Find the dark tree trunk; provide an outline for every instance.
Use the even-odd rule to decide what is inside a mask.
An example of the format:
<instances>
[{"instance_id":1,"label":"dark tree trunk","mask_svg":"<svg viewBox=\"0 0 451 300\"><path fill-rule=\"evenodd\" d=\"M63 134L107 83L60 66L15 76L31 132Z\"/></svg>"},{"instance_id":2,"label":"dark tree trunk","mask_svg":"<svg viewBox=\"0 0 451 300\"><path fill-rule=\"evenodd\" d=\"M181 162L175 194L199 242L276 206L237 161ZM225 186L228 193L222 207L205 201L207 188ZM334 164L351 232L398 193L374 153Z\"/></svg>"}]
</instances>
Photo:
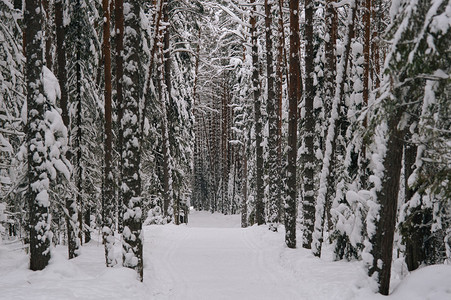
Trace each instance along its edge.
<instances>
[{"instance_id":1,"label":"dark tree trunk","mask_svg":"<svg viewBox=\"0 0 451 300\"><path fill-rule=\"evenodd\" d=\"M304 142L306 150L302 157L303 167L302 173L303 187L303 200L302 205L304 217L304 232L303 247L310 249L312 240L312 234L314 230L315 214L315 199L314 180L315 162L314 145L315 125L313 104L315 95L314 78L314 61L315 57L313 41L313 26L314 4L312 0L305 0L305 34L306 38L305 51L305 70L306 74L305 83L305 121L303 130Z\"/></svg>"},{"instance_id":2,"label":"dark tree trunk","mask_svg":"<svg viewBox=\"0 0 451 300\"><path fill-rule=\"evenodd\" d=\"M373 262L369 269L369 277L377 272L377 280L379 284L379 292L384 295L389 295L389 290L391 269L393 246L394 234L396 221L398 196L402 163L403 141L404 133L397 128L402 115L402 109L396 108L397 111L392 114L388 121L388 137L386 154L384 162L384 172L382 180L382 189L377 193L377 197L380 207L379 214L379 218L376 222L376 232L371 241L372 245L371 253L373 256Z\"/></svg>"},{"instance_id":3,"label":"dark tree trunk","mask_svg":"<svg viewBox=\"0 0 451 300\"><path fill-rule=\"evenodd\" d=\"M405 261L409 271L416 270L424 259L423 241L425 237L421 234L423 222L423 216L422 209L418 207L415 207L409 216L409 223L403 226L409 226L405 233L401 230L405 244ZM413 172L417 153L417 145L406 143L404 147L404 173L405 201L407 202L412 199L416 189L409 187L408 179Z\"/></svg>"},{"instance_id":4,"label":"dark tree trunk","mask_svg":"<svg viewBox=\"0 0 451 300\"><path fill-rule=\"evenodd\" d=\"M169 25L167 25L169 21L169 12L168 10L169 0L166 0L162 7L163 20L166 25L163 38L162 63L164 71L161 75L162 75L160 87L160 98L162 102L163 112L162 124L163 144L163 153L164 161L163 159L164 179L164 202L165 216L170 220L174 218L175 208L175 204L172 186L172 170L170 169L171 151L170 143L171 139L171 132L170 123L173 117L173 103L171 93L172 89L171 74L171 62Z\"/></svg>"},{"instance_id":5,"label":"dark tree trunk","mask_svg":"<svg viewBox=\"0 0 451 300\"><path fill-rule=\"evenodd\" d=\"M123 141L123 131L120 123L123 117L123 86L122 82L123 72L123 58L122 54L123 48L124 23L123 8L123 0L115 0L115 20L116 34L115 38L116 42L116 54L115 58L116 66L116 72L115 81L116 79L117 118L119 123L118 134L118 150L120 157L122 161ZM123 227L123 209L122 192L119 188L118 195L118 202L117 206L118 210L118 231L122 233ZM119 168L121 168L123 163L120 160ZM118 173L122 174L120 169Z\"/></svg>"},{"instance_id":6,"label":"dark tree trunk","mask_svg":"<svg viewBox=\"0 0 451 300\"><path fill-rule=\"evenodd\" d=\"M248 177L247 171L248 173L247 166L247 159L246 150L244 146L243 148L243 156L242 154L243 165L241 177L242 183L242 193L243 197L241 207L241 227L245 228L246 227L248 226L248 220L247 215L248 217L247 206L247 192L248 194L247 187L247 175Z\"/></svg>"},{"instance_id":7,"label":"dark tree trunk","mask_svg":"<svg viewBox=\"0 0 451 300\"><path fill-rule=\"evenodd\" d=\"M268 156L269 176L268 215L269 229L273 231L277 231L279 220L280 177L280 172L276 171L280 169L280 164L278 158L278 120L277 101L274 88L274 81L276 74L274 74L273 61L273 45L272 41L273 37L272 32L272 3L271 5L272 0L265 0L265 22L266 44L266 60L267 82L267 109L269 128L268 146L269 150Z\"/></svg>"},{"instance_id":8,"label":"dark tree trunk","mask_svg":"<svg viewBox=\"0 0 451 300\"><path fill-rule=\"evenodd\" d=\"M68 105L67 80L66 65L65 32L63 21L63 4L62 0L57 0L55 3L55 14L56 36L56 43L58 70L57 75L60 87L61 94L60 105L62 113L62 119L64 124L68 129L70 126L69 112ZM65 202L67 213L66 217L68 241L68 253L69 259L76 257L79 246L78 236L79 228L75 220L78 220L78 216L76 199L74 195L68 194L70 195L65 195ZM72 155L69 150L65 156L70 160Z\"/></svg>"},{"instance_id":9,"label":"dark tree trunk","mask_svg":"<svg viewBox=\"0 0 451 300\"><path fill-rule=\"evenodd\" d=\"M286 233L285 242L289 248L296 248L296 229L297 207L297 189L296 170L297 148L297 116L298 104L302 90L299 53L300 49L299 22L299 0L290 0L290 44L289 67L289 87L288 96L289 100L288 125L288 150L287 173L287 195L285 207L285 221Z\"/></svg>"},{"instance_id":10,"label":"dark tree trunk","mask_svg":"<svg viewBox=\"0 0 451 300\"><path fill-rule=\"evenodd\" d=\"M49 0L42 0L42 6L44 13L44 18L43 22L45 30L44 29L45 39L45 63L48 69L52 70L53 68L52 49L53 40L52 42L52 36L53 32L52 27L51 9L50 5ZM56 14L55 16L55 23L56 21ZM56 3L58 1L55 1L55 5ZM55 6L55 10L56 12L56 8ZM59 25L54 24L57 26Z\"/></svg>"},{"instance_id":11,"label":"dark tree trunk","mask_svg":"<svg viewBox=\"0 0 451 300\"><path fill-rule=\"evenodd\" d=\"M46 267L50 258L50 243L51 237L49 213L48 190L49 186L43 182L48 176L45 165L46 163L47 149L42 149L45 135L45 128L40 124L44 123L44 117L45 113L48 109L48 105L47 101L42 101L43 93L43 83L41 80L43 69L43 50L41 46L42 24L41 0L26 0L24 17L26 29L25 30L26 75L27 91L27 121L26 134L28 153L28 186L27 197L29 209L30 251L30 270L41 270Z\"/></svg>"},{"instance_id":12,"label":"dark tree trunk","mask_svg":"<svg viewBox=\"0 0 451 300\"><path fill-rule=\"evenodd\" d=\"M364 59L363 68L364 66L363 83L363 91L362 95L363 97L363 101L367 106L369 97L370 67L370 49L371 39L370 41L371 33L371 11L372 9L371 0L365 0L365 6L363 19L364 23L364 45L363 49Z\"/></svg>"},{"instance_id":13,"label":"dark tree trunk","mask_svg":"<svg viewBox=\"0 0 451 300\"><path fill-rule=\"evenodd\" d=\"M104 67L105 88L104 93L105 122L104 125L104 180L102 194L102 216L103 226L102 230L103 234L103 241L105 248L105 254L106 264L109 268L114 265L113 253L114 241L114 213L115 209L114 196L114 184L112 168L112 86L111 63L110 32L110 9L108 0L103 0L104 21L103 28L103 45Z\"/></svg>"},{"instance_id":14,"label":"dark tree trunk","mask_svg":"<svg viewBox=\"0 0 451 300\"><path fill-rule=\"evenodd\" d=\"M250 19L252 47L252 78L253 92L255 127L255 136L256 158L256 186L255 209L255 218L258 225L261 225L265 223L265 216L263 198L264 198L263 175L263 158L262 135L263 125L261 113L261 107L259 73L258 50L257 39L256 16L256 11L255 0L250 0L252 8Z\"/></svg>"},{"instance_id":15,"label":"dark tree trunk","mask_svg":"<svg viewBox=\"0 0 451 300\"><path fill-rule=\"evenodd\" d=\"M228 125L229 111L228 107L227 86L226 74L224 74L223 90L222 101L222 105L221 114L222 118L221 125L222 123L221 138L221 145L222 157L221 161L222 169L222 177L221 184L222 182L221 193L222 191L221 200L221 211L224 215L228 213L228 201L229 203L228 195L229 169L228 165L229 159L229 147L228 143L229 139L228 134Z\"/></svg>"}]
</instances>

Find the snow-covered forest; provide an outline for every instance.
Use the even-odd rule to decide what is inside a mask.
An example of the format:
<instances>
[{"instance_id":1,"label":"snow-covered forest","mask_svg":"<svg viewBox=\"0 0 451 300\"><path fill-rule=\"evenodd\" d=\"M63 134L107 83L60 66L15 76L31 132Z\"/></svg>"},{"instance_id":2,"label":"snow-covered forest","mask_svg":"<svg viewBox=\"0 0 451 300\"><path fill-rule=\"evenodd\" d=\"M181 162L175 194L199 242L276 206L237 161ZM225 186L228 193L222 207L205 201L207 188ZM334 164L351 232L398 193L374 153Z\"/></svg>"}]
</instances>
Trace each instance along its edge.
<instances>
[{"instance_id":1,"label":"snow-covered forest","mask_svg":"<svg viewBox=\"0 0 451 300\"><path fill-rule=\"evenodd\" d=\"M298 299L378 299L390 294L393 299L451 299L451 0L0 0L0 299L26 299L33 293L40 299Z\"/></svg>"}]
</instances>

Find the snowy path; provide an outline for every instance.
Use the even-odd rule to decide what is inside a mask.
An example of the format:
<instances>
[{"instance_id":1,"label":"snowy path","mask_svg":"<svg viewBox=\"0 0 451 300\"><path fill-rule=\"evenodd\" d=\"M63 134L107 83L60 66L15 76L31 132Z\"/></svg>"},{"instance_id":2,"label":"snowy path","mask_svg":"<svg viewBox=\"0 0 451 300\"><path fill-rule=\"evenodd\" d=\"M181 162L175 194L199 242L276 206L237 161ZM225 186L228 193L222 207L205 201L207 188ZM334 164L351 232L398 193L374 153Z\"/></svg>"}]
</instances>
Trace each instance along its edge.
<instances>
[{"instance_id":1,"label":"snowy path","mask_svg":"<svg viewBox=\"0 0 451 300\"><path fill-rule=\"evenodd\" d=\"M14 245L0 244L0 300L26 300L30 299L55 300L89 299L122 300L215 300L219 299L242 300L334 300L385 300L389 299L404 300L451 300L451 265L430 266L414 272L406 277L388 298L371 292L361 262L334 262L326 258L318 259L305 249L289 249L285 246L283 227L276 233L270 232L265 225L241 229L239 216L226 216L204 212L192 212L189 225L145 226L144 231L144 283L137 281L135 272L118 264L113 268L106 268L104 262L104 250L99 237L81 248L81 255L73 260L67 260L67 248L61 245L52 250L51 264L42 271L36 272L28 271L28 257ZM120 242L116 244L117 260L121 260ZM394 275L394 288L400 280ZM326 249L325 255L332 249Z\"/></svg>"},{"instance_id":2,"label":"snowy path","mask_svg":"<svg viewBox=\"0 0 451 300\"><path fill-rule=\"evenodd\" d=\"M151 257L151 264L154 269L147 272L155 276L154 281L165 281L167 289L165 295L169 299L303 299L297 288L299 284L292 278L288 277L282 268L275 265L264 250L264 245L258 241L246 230L235 228L185 228L181 230L171 230L159 229L150 228L145 236L158 242L158 235L167 233L167 244L152 245L145 253ZM148 278L151 283L152 278Z\"/></svg>"}]
</instances>

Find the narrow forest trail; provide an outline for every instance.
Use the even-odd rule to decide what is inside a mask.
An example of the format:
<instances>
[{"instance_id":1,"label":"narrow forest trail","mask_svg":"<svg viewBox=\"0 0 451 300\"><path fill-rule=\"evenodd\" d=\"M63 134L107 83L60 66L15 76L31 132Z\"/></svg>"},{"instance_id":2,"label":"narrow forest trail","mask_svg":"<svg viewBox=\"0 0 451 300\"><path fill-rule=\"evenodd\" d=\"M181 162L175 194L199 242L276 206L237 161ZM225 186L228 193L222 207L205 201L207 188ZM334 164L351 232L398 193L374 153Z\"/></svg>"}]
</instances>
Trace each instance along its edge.
<instances>
[{"instance_id":1,"label":"narrow forest trail","mask_svg":"<svg viewBox=\"0 0 451 300\"><path fill-rule=\"evenodd\" d=\"M234 228L185 228L186 230L175 230L169 239L167 236L167 243L155 244L150 249L146 249L146 256L150 258L153 270L146 270L149 282L165 282L166 291L167 299L303 299L296 289L297 284L294 279L288 278L281 269L279 270L270 263L260 244L254 240L245 230ZM146 238L155 238L157 234L167 233L166 229L159 232L147 232Z\"/></svg>"},{"instance_id":2,"label":"narrow forest trail","mask_svg":"<svg viewBox=\"0 0 451 300\"><path fill-rule=\"evenodd\" d=\"M190 217L190 224L186 226L149 226L145 228L145 281L149 282L153 291L153 295L159 299L320 299L321 291L312 288L312 284L305 285L298 281L299 277L291 273L287 267L282 265L283 260L279 252L274 250L283 247L283 233L270 233L278 237L280 245L267 246L273 241L265 241L258 232L265 229L256 227L244 229L239 228L239 216L230 216L212 215L205 212L194 212Z\"/></svg>"}]
</instances>

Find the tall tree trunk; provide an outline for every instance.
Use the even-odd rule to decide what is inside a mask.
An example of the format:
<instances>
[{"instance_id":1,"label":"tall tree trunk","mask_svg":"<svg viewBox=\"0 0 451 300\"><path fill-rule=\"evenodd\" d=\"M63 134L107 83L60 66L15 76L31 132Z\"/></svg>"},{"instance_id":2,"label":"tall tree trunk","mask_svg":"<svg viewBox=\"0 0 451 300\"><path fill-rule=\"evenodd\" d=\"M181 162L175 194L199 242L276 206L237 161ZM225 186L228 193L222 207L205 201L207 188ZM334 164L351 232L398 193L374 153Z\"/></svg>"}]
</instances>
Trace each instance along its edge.
<instances>
[{"instance_id":1,"label":"tall tree trunk","mask_svg":"<svg viewBox=\"0 0 451 300\"><path fill-rule=\"evenodd\" d=\"M162 62L164 71L163 75L164 85L160 88L162 89L161 96L163 108L163 138L164 174L165 200L167 217L174 221L175 221L174 213L176 213L176 203L173 192L173 188L172 181L173 183L171 164L171 122L173 122L175 115L174 111L175 109L175 105L172 98L171 64L170 36L169 19L169 10L168 6L170 0L166 0L163 6L163 20L166 25L163 37L163 47L162 51L163 55L163 60Z\"/></svg>"},{"instance_id":2,"label":"tall tree trunk","mask_svg":"<svg viewBox=\"0 0 451 300\"><path fill-rule=\"evenodd\" d=\"M83 194L83 174L82 155L82 151L81 147L82 143L82 108L82 91L81 84L82 86L81 69L81 46L79 41L77 45L76 62L76 93L77 97L76 100L77 105L76 108L76 127L77 129L75 139L76 161L76 175L77 197L77 201L79 209L79 237L80 243L82 243L83 225L83 221L82 214L83 216L84 206L87 213L90 209L87 207L89 204L84 205ZM88 242L90 239L90 230L88 229L84 232L85 236L85 242ZM90 221L89 221L87 226L90 226ZM90 220L90 214L88 219Z\"/></svg>"},{"instance_id":3,"label":"tall tree trunk","mask_svg":"<svg viewBox=\"0 0 451 300\"><path fill-rule=\"evenodd\" d=\"M258 48L257 42L256 11L256 7L255 0L250 0L252 7L250 19L252 47L252 76L253 92L255 127L255 136L256 158L256 186L255 209L255 216L257 224L261 225L265 223L264 200L263 161L262 133L263 127L261 108L259 73Z\"/></svg>"},{"instance_id":4,"label":"tall tree trunk","mask_svg":"<svg viewBox=\"0 0 451 300\"><path fill-rule=\"evenodd\" d=\"M123 72L123 58L122 54L123 48L124 24L123 5L123 0L115 0L115 16L116 38L115 36L116 44L116 54L115 58L116 66L116 82L117 116L118 122L121 122L123 115ZM119 188L118 195L118 202L117 206L118 210L118 231L122 233L123 227L123 201L122 192ZM119 124L118 135L118 150L120 157L122 161L123 141L123 131L121 126ZM120 161L119 165L119 169L122 167L123 163ZM121 169L118 174L122 174ZM121 180L120 175L118 180Z\"/></svg>"},{"instance_id":5,"label":"tall tree trunk","mask_svg":"<svg viewBox=\"0 0 451 300\"><path fill-rule=\"evenodd\" d=\"M279 219L280 175L278 171L280 168L278 157L278 122L277 101L274 89L274 81L275 77L273 65L273 45L272 41L273 37L272 32L272 0L265 0L265 22L266 44L266 60L267 82L267 111L269 127L268 147L269 149L268 157L269 175L268 215L269 229L273 231L277 231Z\"/></svg>"},{"instance_id":6,"label":"tall tree trunk","mask_svg":"<svg viewBox=\"0 0 451 300\"><path fill-rule=\"evenodd\" d=\"M124 77L129 78L124 84L124 96L123 117L122 122L124 149L122 158L123 162L122 171L123 182L122 182L124 206L124 227L122 234L123 238L123 265L136 270L140 281L143 281L143 255L142 232L142 208L140 162L141 162L141 137L140 114L139 109L142 96L142 73L140 57L139 55L142 51L140 17L140 1L124 0L124 7L128 7L124 15L124 27L129 29L124 32Z\"/></svg>"},{"instance_id":7,"label":"tall tree trunk","mask_svg":"<svg viewBox=\"0 0 451 300\"><path fill-rule=\"evenodd\" d=\"M47 149L42 149L44 145L45 129L41 124L45 122L44 117L45 113L48 109L48 105L47 101L43 101L44 96L43 83L41 79L43 71L43 50L41 46L42 28L42 13L40 0L26 0L24 17L26 29L25 33L26 72L27 94L27 117L26 134L28 154L28 186L27 197L29 208L30 252L30 270L41 270L46 267L50 258L50 243L51 239L49 205L49 177L46 170L47 154Z\"/></svg>"},{"instance_id":8,"label":"tall tree trunk","mask_svg":"<svg viewBox=\"0 0 451 300\"><path fill-rule=\"evenodd\" d=\"M363 67L364 65L363 84L363 91L362 95L364 104L368 105L369 94L370 72L370 57L371 35L371 11L372 9L371 0L365 0L364 18L364 45L363 49L364 59Z\"/></svg>"},{"instance_id":9,"label":"tall tree trunk","mask_svg":"<svg viewBox=\"0 0 451 300\"><path fill-rule=\"evenodd\" d=\"M248 171L247 168L247 160L246 149L243 145L243 156L242 154L243 165L241 177L242 179L242 191L243 197L241 205L241 227L243 227L244 228L248 226L248 217L247 219L248 214L247 203L247 192L248 194L247 187L248 189L247 182Z\"/></svg>"},{"instance_id":10,"label":"tall tree trunk","mask_svg":"<svg viewBox=\"0 0 451 300\"><path fill-rule=\"evenodd\" d=\"M45 63L48 69L52 70L53 68L52 49L52 32L53 34L52 26L51 9L50 5L49 0L42 0L42 6L44 13L44 18L43 22L44 26L45 42ZM58 1L55 1L55 5L56 3ZM56 12L56 8L55 6L55 10ZM56 20L56 16L55 14L55 18Z\"/></svg>"},{"instance_id":11,"label":"tall tree trunk","mask_svg":"<svg viewBox=\"0 0 451 300\"><path fill-rule=\"evenodd\" d=\"M368 274L371 278L375 274L379 285L379 292L384 295L389 295L389 290L391 269L394 235L396 220L398 196L401 171L404 133L398 128L403 112L401 108L396 108L396 111L392 113L387 123L388 131L388 138L386 152L383 164L384 170L381 185L381 189L376 193L377 200L380 206L378 217L375 222L375 233L370 241L372 245L371 253L372 255L372 264L370 265Z\"/></svg>"},{"instance_id":12,"label":"tall tree trunk","mask_svg":"<svg viewBox=\"0 0 451 300\"><path fill-rule=\"evenodd\" d=\"M109 268L114 265L114 212L115 208L114 199L114 185L112 169L112 87L111 64L110 31L110 13L109 0L103 0L104 21L103 30L104 77L105 79L104 102L105 113L104 134L104 181L102 193L102 214L103 226L102 230L103 234L103 241L105 248L105 254L106 264Z\"/></svg>"},{"instance_id":13,"label":"tall tree trunk","mask_svg":"<svg viewBox=\"0 0 451 300\"><path fill-rule=\"evenodd\" d=\"M226 74L224 74L223 90L222 101L222 108L221 112L222 120L221 140L222 156L221 162L222 168L222 179L221 181L222 185L221 190L222 194L221 197L221 211L224 215L228 213L228 191L229 171L228 164L229 158L228 151L229 147L228 142L228 116L229 118L228 109L227 86L226 78Z\"/></svg>"},{"instance_id":14,"label":"tall tree trunk","mask_svg":"<svg viewBox=\"0 0 451 300\"><path fill-rule=\"evenodd\" d=\"M289 248L296 248L296 230L297 208L297 189L296 170L297 148L297 114L298 104L302 91L302 87L300 67L300 59L299 55L300 47L299 24L299 0L290 0L290 44L289 67L289 87L288 96L289 100L288 125L288 153L287 176L287 195L285 207L286 208L285 223L286 231L285 242Z\"/></svg>"},{"instance_id":15,"label":"tall tree trunk","mask_svg":"<svg viewBox=\"0 0 451 300\"><path fill-rule=\"evenodd\" d=\"M277 145L277 149L279 169L275 171L281 174L279 178L279 188L278 192L279 204L278 202L279 210L279 222L283 222L284 216L284 202L282 194L284 187L283 179L282 176L284 168L283 153L282 146L283 148L282 135L283 111L282 107L283 93L283 78L286 73L287 67L286 51L285 46L285 37L283 15L283 0L278 0L278 9L279 13L278 22L278 54L276 68L276 75L275 92L277 99L277 116L278 120L277 137L278 138Z\"/></svg>"},{"instance_id":16,"label":"tall tree trunk","mask_svg":"<svg viewBox=\"0 0 451 300\"><path fill-rule=\"evenodd\" d=\"M58 71L57 75L60 87L61 94L60 105L62 113L62 119L65 126L69 129L70 125L68 102L67 83L66 64L65 33L63 21L63 4L62 0L57 0L55 3L55 14L57 59L58 67ZM75 196L70 193L69 195L65 195L66 215L68 242L68 253L69 259L76 257L78 253L79 244L78 235L79 234L77 205ZM67 152L67 158L71 160L71 152Z\"/></svg>"},{"instance_id":17,"label":"tall tree trunk","mask_svg":"<svg viewBox=\"0 0 451 300\"><path fill-rule=\"evenodd\" d=\"M314 4L312 0L305 0L305 34L306 38L305 51L305 70L306 74L305 85L305 114L304 137L305 151L302 157L303 164L303 199L302 206L304 214L304 230L303 247L310 249L312 240L312 234L314 230L315 214L315 199L314 180L315 162L314 145L315 125L313 104L315 95L314 78L314 61L315 57L313 41L313 26Z\"/></svg>"}]
</instances>

